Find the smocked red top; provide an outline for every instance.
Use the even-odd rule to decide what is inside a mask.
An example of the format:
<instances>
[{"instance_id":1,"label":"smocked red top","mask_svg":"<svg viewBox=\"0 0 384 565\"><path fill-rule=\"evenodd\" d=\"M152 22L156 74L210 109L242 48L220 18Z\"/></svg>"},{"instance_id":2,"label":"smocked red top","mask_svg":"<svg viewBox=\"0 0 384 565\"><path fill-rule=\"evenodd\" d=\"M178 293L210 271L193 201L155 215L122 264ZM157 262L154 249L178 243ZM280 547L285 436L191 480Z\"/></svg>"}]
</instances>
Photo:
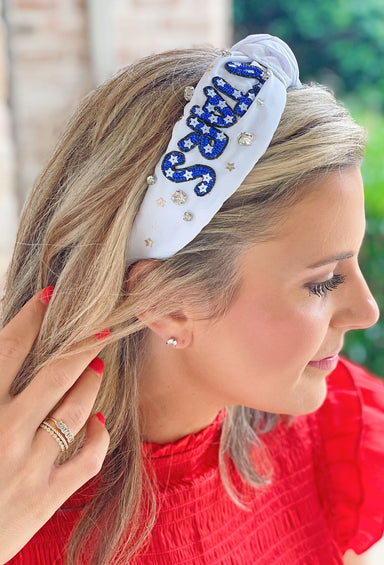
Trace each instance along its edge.
<instances>
[{"instance_id":1,"label":"smocked red top","mask_svg":"<svg viewBox=\"0 0 384 565\"><path fill-rule=\"evenodd\" d=\"M145 554L129 562L136 565L331 565L342 564L342 556L349 547L360 555L383 536L384 523L384 383L360 367L342 358L335 370L327 377L328 391L326 400L316 412L295 418L290 426L282 422L273 430L260 437L273 460L274 476L272 484L263 486L253 494L251 513L237 507L228 496L221 482L218 469L218 444L225 412L220 412L212 424L198 433L189 435L175 442L163 445L143 443L143 452L151 458L161 487L159 497L160 513ZM72 496L65 504L9 563L13 565L61 565L68 537L86 501L92 494L91 481Z\"/></svg>"}]
</instances>

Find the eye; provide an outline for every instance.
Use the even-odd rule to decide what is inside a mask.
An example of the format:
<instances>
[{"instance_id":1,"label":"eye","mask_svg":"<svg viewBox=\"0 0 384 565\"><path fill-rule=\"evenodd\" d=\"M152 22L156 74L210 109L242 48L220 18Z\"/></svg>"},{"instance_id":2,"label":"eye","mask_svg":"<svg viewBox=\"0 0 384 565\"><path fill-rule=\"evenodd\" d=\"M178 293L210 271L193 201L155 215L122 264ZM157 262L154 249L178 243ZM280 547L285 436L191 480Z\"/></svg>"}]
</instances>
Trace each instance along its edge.
<instances>
[{"instance_id":1,"label":"eye","mask_svg":"<svg viewBox=\"0 0 384 565\"><path fill-rule=\"evenodd\" d=\"M346 276L337 274L330 279L326 281L319 283L314 284L309 286L310 293L312 293L320 297L324 296L330 291L334 290L341 284L345 281Z\"/></svg>"}]
</instances>

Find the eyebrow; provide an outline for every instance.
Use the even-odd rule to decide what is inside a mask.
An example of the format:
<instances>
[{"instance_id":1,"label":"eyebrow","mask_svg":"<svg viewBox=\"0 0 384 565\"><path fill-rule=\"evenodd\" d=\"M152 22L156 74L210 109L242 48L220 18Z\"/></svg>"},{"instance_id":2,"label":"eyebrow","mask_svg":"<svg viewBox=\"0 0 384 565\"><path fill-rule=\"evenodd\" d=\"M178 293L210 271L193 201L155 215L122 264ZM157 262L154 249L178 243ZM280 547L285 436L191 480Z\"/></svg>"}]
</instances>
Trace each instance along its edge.
<instances>
[{"instance_id":1,"label":"eyebrow","mask_svg":"<svg viewBox=\"0 0 384 565\"><path fill-rule=\"evenodd\" d=\"M344 260L353 257L354 253L350 252L348 252L342 254L330 257L329 257L318 262L307 267L308 269L312 269L316 268L332 263Z\"/></svg>"}]
</instances>

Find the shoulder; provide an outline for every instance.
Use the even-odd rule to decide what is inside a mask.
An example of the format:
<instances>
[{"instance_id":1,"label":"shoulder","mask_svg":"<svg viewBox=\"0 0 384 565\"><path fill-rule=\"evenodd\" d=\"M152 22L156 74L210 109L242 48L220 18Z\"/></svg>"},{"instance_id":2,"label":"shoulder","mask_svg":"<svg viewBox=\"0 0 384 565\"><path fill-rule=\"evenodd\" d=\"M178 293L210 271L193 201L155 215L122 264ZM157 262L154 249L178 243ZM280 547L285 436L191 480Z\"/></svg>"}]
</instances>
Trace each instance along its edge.
<instances>
[{"instance_id":1,"label":"shoulder","mask_svg":"<svg viewBox=\"0 0 384 565\"><path fill-rule=\"evenodd\" d=\"M315 472L319 493L329 525L343 554L349 549L360 555L382 538L384 527L384 382L364 368L342 357L337 368L327 379L328 391L326 399L321 407L314 413L309 415L313 425L315 452Z\"/></svg>"}]
</instances>

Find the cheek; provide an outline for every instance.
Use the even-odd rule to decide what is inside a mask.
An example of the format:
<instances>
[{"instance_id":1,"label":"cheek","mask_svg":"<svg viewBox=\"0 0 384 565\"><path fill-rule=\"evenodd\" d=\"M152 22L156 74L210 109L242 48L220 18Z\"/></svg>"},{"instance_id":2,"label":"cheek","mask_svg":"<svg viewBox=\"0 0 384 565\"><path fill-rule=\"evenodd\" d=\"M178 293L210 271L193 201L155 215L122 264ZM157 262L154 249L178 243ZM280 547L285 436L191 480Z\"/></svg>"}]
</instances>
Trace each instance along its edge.
<instances>
[{"instance_id":1,"label":"cheek","mask_svg":"<svg viewBox=\"0 0 384 565\"><path fill-rule=\"evenodd\" d=\"M236 343L242 356L246 359L253 359L254 362L273 369L274 366L281 369L281 365L294 366L305 364L311 359L318 349L324 336L324 321L320 320L318 314L306 308L285 304L275 299L267 301L262 305L249 302L239 305L237 309L231 313L230 325L236 329Z\"/></svg>"}]
</instances>

